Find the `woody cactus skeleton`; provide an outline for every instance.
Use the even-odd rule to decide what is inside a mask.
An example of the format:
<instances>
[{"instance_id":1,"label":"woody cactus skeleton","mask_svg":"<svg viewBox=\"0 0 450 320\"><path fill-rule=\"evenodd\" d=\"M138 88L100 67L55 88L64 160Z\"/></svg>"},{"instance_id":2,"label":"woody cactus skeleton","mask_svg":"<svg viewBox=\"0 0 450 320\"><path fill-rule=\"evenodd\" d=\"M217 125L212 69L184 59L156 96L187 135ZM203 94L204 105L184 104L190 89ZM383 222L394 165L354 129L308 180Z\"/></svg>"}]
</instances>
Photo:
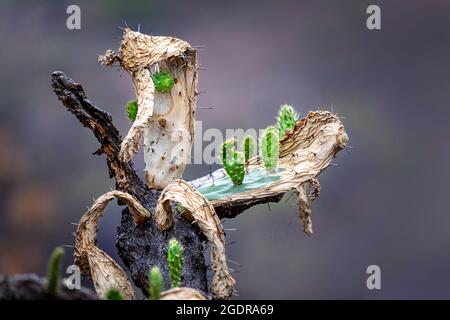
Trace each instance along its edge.
<instances>
[{"instance_id":1,"label":"woody cactus skeleton","mask_svg":"<svg viewBox=\"0 0 450 320\"><path fill-rule=\"evenodd\" d=\"M104 55L99 57L99 61L106 65L112 65L115 61L119 62L121 67L128 72L132 80L137 100L138 110L136 118L121 145L119 156L122 161L130 161L139 148L140 142L144 139L144 154L146 178L148 186L161 189L174 180L181 177L189 157L193 141L195 117L198 66L196 52L187 42L171 37L151 36L125 29L118 55L109 49Z\"/></svg>"},{"instance_id":2,"label":"woody cactus skeleton","mask_svg":"<svg viewBox=\"0 0 450 320\"><path fill-rule=\"evenodd\" d=\"M118 251L135 285L143 291L145 296L157 296L154 286L149 289L148 277L151 267L157 267L161 274L157 287L171 287L167 257L167 239L175 237L183 248L183 263L180 287L161 292L160 299L227 299L233 294L235 282L228 269L225 248L225 233L220 219L234 217L255 204L279 201L286 192L293 191L298 194L299 214L307 234L312 234L310 210L308 203L316 198L320 190L317 176L330 165L337 152L346 147L348 139L342 124L336 115L325 111L310 112L305 118L289 124L282 137L273 126L268 132L270 136L279 138L278 144L265 146L270 157L277 155L277 159L270 159L270 164L276 163L278 168L268 166L260 156L249 157L257 147L249 140L244 146L240 172L251 175L262 171L277 175L276 179L253 188L241 190L246 180L236 179L231 194L211 200L201 192L202 188L214 186L214 182L226 176L223 168L205 177L189 182L181 179L193 142L198 67L195 50L186 42L170 37L154 37L125 29L119 52L108 51L98 59L107 66L117 63L130 74L136 94L137 113L132 125L123 141L114 125L110 115L96 107L86 96L82 87L61 72L54 72L52 76L53 89L67 110L74 114L82 124L92 131L102 146L94 154L106 154L110 176L116 180L116 189L98 198L82 218L76 233L75 262L93 279L97 293L102 297L112 288L118 289L125 299L134 299L135 293L124 269L103 251L96 247L95 241L98 221L109 201L116 197L126 205L116 239ZM146 185L139 179L130 161L144 140L144 158L146 165ZM211 245L211 268L214 274L208 289L207 273L202 244L206 239ZM308 186L312 191L307 195Z\"/></svg>"}]
</instances>

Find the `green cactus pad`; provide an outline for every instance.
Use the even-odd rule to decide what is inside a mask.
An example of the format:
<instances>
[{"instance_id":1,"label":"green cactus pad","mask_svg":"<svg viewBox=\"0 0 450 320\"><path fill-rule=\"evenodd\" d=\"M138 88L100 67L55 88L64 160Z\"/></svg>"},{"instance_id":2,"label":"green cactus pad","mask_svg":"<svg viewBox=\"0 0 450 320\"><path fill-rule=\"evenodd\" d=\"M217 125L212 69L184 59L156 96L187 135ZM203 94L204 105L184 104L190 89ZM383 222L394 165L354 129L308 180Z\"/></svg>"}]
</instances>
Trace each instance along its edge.
<instances>
[{"instance_id":1,"label":"green cactus pad","mask_svg":"<svg viewBox=\"0 0 450 320\"><path fill-rule=\"evenodd\" d=\"M112 288L108 290L105 295L105 299L110 300L123 300L123 296L120 291L114 288Z\"/></svg>"},{"instance_id":2,"label":"green cactus pad","mask_svg":"<svg viewBox=\"0 0 450 320\"><path fill-rule=\"evenodd\" d=\"M285 104L280 107L280 108L277 119L277 127L279 131L279 138L282 139L285 135L287 130L291 130L295 127L295 123L296 123L298 119L298 115L295 111L292 106Z\"/></svg>"},{"instance_id":3,"label":"green cactus pad","mask_svg":"<svg viewBox=\"0 0 450 320\"><path fill-rule=\"evenodd\" d=\"M278 163L279 155L279 138L278 131L273 126L269 126L263 133L260 140L260 155L262 159L264 165L267 170L271 171L275 169Z\"/></svg>"},{"instance_id":4,"label":"green cactus pad","mask_svg":"<svg viewBox=\"0 0 450 320\"><path fill-rule=\"evenodd\" d=\"M226 172L230 178L234 185L239 185L243 182L245 175L245 161L244 154L236 150L237 143L235 139L230 139L225 141L222 145L221 150L221 156L222 164Z\"/></svg>"},{"instance_id":5,"label":"green cactus pad","mask_svg":"<svg viewBox=\"0 0 450 320\"><path fill-rule=\"evenodd\" d=\"M245 136L245 137L242 144L242 149L244 153L245 160L246 162L256 154L256 143L255 139L251 136Z\"/></svg>"},{"instance_id":6,"label":"green cactus pad","mask_svg":"<svg viewBox=\"0 0 450 320\"><path fill-rule=\"evenodd\" d=\"M272 172L259 168L255 168L250 170L245 176L243 184L237 186L232 183L226 173L222 171L219 177L215 174L214 184L206 185L197 190L204 195L208 200L212 201L222 199L235 194L261 188L273 182L278 181L281 177L280 173L286 170L283 168L278 168Z\"/></svg>"},{"instance_id":7,"label":"green cactus pad","mask_svg":"<svg viewBox=\"0 0 450 320\"><path fill-rule=\"evenodd\" d=\"M172 288L177 287L180 285L183 269L183 246L173 237L169 242L168 247L167 262L168 260L169 275L171 282Z\"/></svg>"},{"instance_id":8,"label":"green cactus pad","mask_svg":"<svg viewBox=\"0 0 450 320\"><path fill-rule=\"evenodd\" d=\"M174 78L173 78L172 74L171 74L167 72L160 72L153 75L152 78L154 85L156 91L162 93L166 93L170 91L173 86L175 82Z\"/></svg>"},{"instance_id":9,"label":"green cactus pad","mask_svg":"<svg viewBox=\"0 0 450 320\"><path fill-rule=\"evenodd\" d=\"M132 100L127 103L126 109L126 113L130 121L134 122L137 116L138 110L138 105L136 100Z\"/></svg>"},{"instance_id":10,"label":"green cactus pad","mask_svg":"<svg viewBox=\"0 0 450 320\"><path fill-rule=\"evenodd\" d=\"M158 267L155 266L150 270L149 275L149 299L152 300L159 300L160 298L161 291L162 287L163 279L162 275Z\"/></svg>"}]
</instances>

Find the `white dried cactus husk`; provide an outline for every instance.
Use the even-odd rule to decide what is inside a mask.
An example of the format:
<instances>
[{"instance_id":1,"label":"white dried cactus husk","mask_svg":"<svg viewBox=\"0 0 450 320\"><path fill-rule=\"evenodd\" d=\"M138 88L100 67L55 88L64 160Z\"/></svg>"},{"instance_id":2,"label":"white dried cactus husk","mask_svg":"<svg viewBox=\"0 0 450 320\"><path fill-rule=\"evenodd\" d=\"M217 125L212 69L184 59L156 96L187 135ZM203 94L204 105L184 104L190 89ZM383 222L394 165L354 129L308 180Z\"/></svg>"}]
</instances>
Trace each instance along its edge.
<instances>
[{"instance_id":1,"label":"white dried cactus husk","mask_svg":"<svg viewBox=\"0 0 450 320\"><path fill-rule=\"evenodd\" d=\"M152 36L133 31L127 28L124 32L118 55L114 55L109 49L99 60L106 65L112 65L113 61L118 60L121 66L130 74L134 87L138 105L138 113L136 119L122 143L119 157L124 161L129 161L140 147L140 143L144 138L144 155L146 178L149 187L161 189L174 180L181 177L190 156L194 134L198 67L196 51L186 42L176 38L160 36ZM160 93L155 90L152 79L152 75L161 71L168 72L173 75L175 82L170 91L166 93Z\"/></svg>"},{"instance_id":2,"label":"white dried cactus husk","mask_svg":"<svg viewBox=\"0 0 450 320\"><path fill-rule=\"evenodd\" d=\"M100 249L96 247L96 236L98 228L98 223L107 204L115 198L119 199L125 203L129 208L135 223L140 223L150 218L150 213L140 203L136 198L129 194L121 191L114 190L104 194L95 200L92 206L81 218L76 232L76 242L74 251L75 263L80 269L83 275L87 275L92 278L96 292L99 297L103 298L108 290L112 288L119 290L125 299L134 299L134 292L131 284L125 272L110 256Z\"/></svg>"}]
</instances>

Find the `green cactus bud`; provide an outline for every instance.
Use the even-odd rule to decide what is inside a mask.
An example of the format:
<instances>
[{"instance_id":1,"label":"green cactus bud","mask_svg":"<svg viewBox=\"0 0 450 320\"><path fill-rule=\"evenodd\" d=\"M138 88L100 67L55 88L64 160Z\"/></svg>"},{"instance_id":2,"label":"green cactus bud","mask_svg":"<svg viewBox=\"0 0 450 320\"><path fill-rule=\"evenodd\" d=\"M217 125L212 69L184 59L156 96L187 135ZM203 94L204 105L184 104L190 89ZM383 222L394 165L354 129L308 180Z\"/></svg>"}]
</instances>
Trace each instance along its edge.
<instances>
[{"instance_id":1,"label":"green cactus bud","mask_svg":"<svg viewBox=\"0 0 450 320\"><path fill-rule=\"evenodd\" d=\"M172 288L177 287L180 285L183 269L183 247L174 237L169 241L167 258L168 262L169 275L171 282Z\"/></svg>"},{"instance_id":2,"label":"green cactus bud","mask_svg":"<svg viewBox=\"0 0 450 320\"><path fill-rule=\"evenodd\" d=\"M282 139L285 135L287 130L291 130L295 127L295 123L296 123L298 119L298 115L295 111L292 106L285 104L280 107L280 108L277 119L277 127L279 131L279 138Z\"/></svg>"},{"instance_id":3,"label":"green cactus bud","mask_svg":"<svg viewBox=\"0 0 450 320\"><path fill-rule=\"evenodd\" d=\"M250 158L254 156L256 152L256 144L255 139L251 136L245 136L245 137L242 144L242 148L244 152L245 162L247 162L251 159Z\"/></svg>"},{"instance_id":4,"label":"green cactus bud","mask_svg":"<svg viewBox=\"0 0 450 320\"><path fill-rule=\"evenodd\" d=\"M173 78L172 74L171 74L167 72L160 72L153 75L152 78L154 84L155 90L161 93L165 93L170 91L173 86L175 82L174 78Z\"/></svg>"},{"instance_id":5,"label":"green cactus bud","mask_svg":"<svg viewBox=\"0 0 450 320\"><path fill-rule=\"evenodd\" d=\"M237 147L237 143L236 139L232 138L223 142L221 146L221 149L220 153L222 165L225 167L233 158L234 156L234 150L235 152Z\"/></svg>"},{"instance_id":6,"label":"green cactus bud","mask_svg":"<svg viewBox=\"0 0 450 320\"><path fill-rule=\"evenodd\" d=\"M269 126L263 133L261 137L260 144L260 154L262 158L265 167L268 171L272 171L276 169L278 161L279 155L279 138L278 131L273 126Z\"/></svg>"},{"instance_id":7,"label":"green cactus bud","mask_svg":"<svg viewBox=\"0 0 450 320\"><path fill-rule=\"evenodd\" d=\"M138 110L138 105L136 100L132 100L127 103L126 109L126 113L130 121L134 122L137 116Z\"/></svg>"},{"instance_id":8,"label":"green cactus bud","mask_svg":"<svg viewBox=\"0 0 450 320\"><path fill-rule=\"evenodd\" d=\"M121 292L118 290L114 288L112 288L108 290L105 295L105 299L110 300L123 300L123 296Z\"/></svg>"},{"instance_id":9,"label":"green cactus bud","mask_svg":"<svg viewBox=\"0 0 450 320\"><path fill-rule=\"evenodd\" d=\"M149 273L149 299L152 300L159 300L160 298L161 291L163 280L162 274L157 266L153 266L155 267L152 267Z\"/></svg>"},{"instance_id":10,"label":"green cactus bud","mask_svg":"<svg viewBox=\"0 0 450 320\"><path fill-rule=\"evenodd\" d=\"M47 279L48 277L47 290L50 295L55 295L60 285L61 271L62 259L65 253L63 247L56 247L51 254L48 262Z\"/></svg>"},{"instance_id":11,"label":"green cactus bud","mask_svg":"<svg viewBox=\"0 0 450 320\"><path fill-rule=\"evenodd\" d=\"M226 172L232 181L234 185L239 185L243 182L245 175L245 158L243 153L236 150L237 146L237 142L234 138L226 140L221 147L221 154L222 164Z\"/></svg>"}]
</instances>

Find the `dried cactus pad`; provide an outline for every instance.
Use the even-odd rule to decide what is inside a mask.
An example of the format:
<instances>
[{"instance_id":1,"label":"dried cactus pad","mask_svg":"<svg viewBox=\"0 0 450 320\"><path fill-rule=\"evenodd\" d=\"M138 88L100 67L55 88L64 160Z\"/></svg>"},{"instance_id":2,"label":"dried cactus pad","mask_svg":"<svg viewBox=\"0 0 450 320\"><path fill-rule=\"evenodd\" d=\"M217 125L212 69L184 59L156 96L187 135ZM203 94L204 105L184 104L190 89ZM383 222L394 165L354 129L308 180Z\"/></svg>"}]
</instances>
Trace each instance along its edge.
<instances>
[{"instance_id":1,"label":"dried cactus pad","mask_svg":"<svg viewBox=\"0 0 450 320\"><path fill-rule=\"evenodd\" d=\"M279 199L288 191L295 191L299 196L299 213L304 223L304 231L308 234L312 234L310 212L305 194L306 186L311 186L310 200L314 200L317 196L320 188L317 177L321 172L329 166L338 152L346 147L348 143L348 138L343 125L337 115L327 111L316 111L310 113L304 118L296 122L293 130L288 131L280 143L278 166L275 172L263 177L264 163L260 156L250 159L248 167L249 172L248 179L243 182L242 186L234 187L225 184L223 178L223 170L218 170L210 175L190 182L191 185L207 197L217 212L235 215L236 210L230 214L227 208L241 208L241 211L255 204L262 203Z\"/></svg>"},{"instance_id":2,"label":"dried cactus pad","mask_svg":"<svg viewBox=\"0 0 450 320\"><path fill-rule=\"evenodd\" d=\"M104 64L111 65L114 60L119 61L121 66L130 74L134 86L138 108L136 119L122 143L119 156L122 161L130 161L139 148L141 140L144 139L144 158L147 184L151 187L161 189L176 179L181 177L190 156L191 148L193 143L195 116L198 67L196 51L185 41L172 37L152 36L133 31L127 28L124 32L119 52L116 56L111 50L98 59Z\"/></svg>"}]
</instances>

